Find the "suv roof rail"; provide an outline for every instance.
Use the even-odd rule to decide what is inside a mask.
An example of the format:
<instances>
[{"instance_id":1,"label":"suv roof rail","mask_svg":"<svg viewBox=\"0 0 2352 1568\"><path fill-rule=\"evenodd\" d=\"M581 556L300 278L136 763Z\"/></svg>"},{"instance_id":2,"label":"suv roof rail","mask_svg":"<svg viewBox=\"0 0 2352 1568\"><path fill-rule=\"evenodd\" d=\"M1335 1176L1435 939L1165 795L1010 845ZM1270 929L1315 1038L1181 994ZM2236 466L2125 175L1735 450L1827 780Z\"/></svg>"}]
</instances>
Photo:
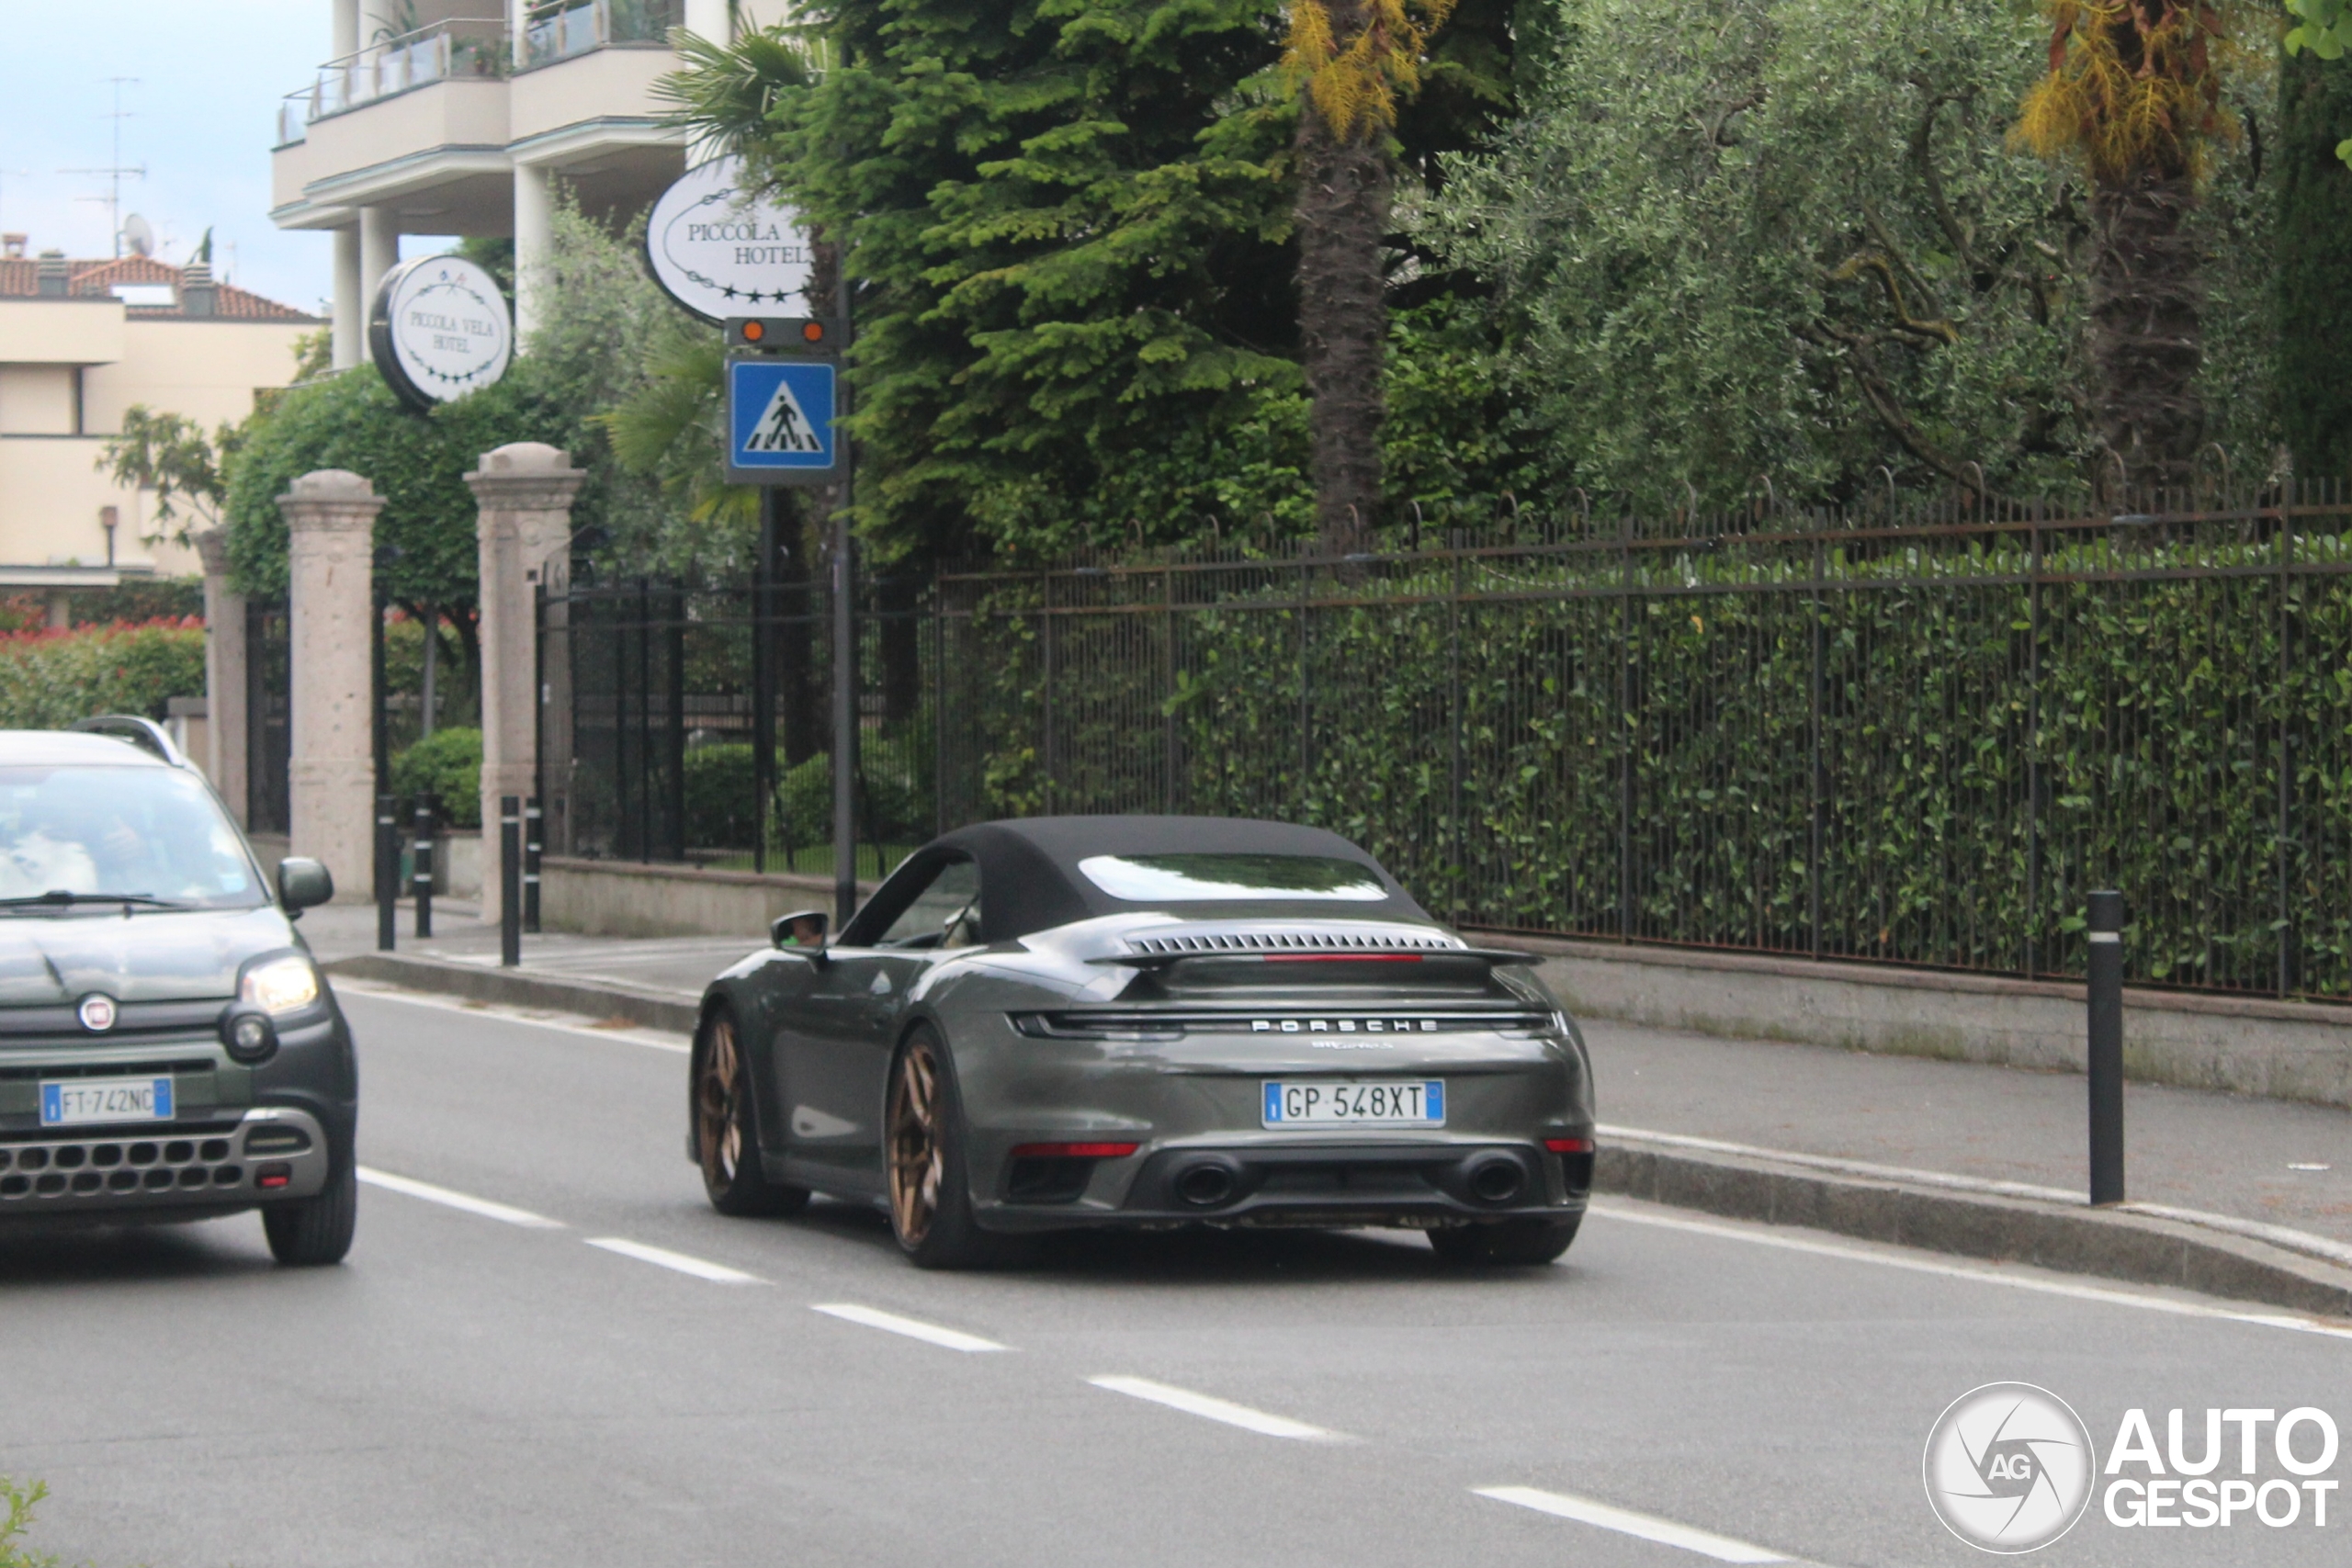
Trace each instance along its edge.
<instances>
[{"instance_id":1,"label":"suv roof rail","mask_svg":"<svg viewBox=\"0 0 2352 1568\"><path fill-rule=\"evenodd\" d=\"M167 731L156 722L140 716L110 714L87 716L68 727L71 731L103 734L124 740L155 756L168 765L184 768L192 764L173 742Z\"/></svg>"}]
</instances>

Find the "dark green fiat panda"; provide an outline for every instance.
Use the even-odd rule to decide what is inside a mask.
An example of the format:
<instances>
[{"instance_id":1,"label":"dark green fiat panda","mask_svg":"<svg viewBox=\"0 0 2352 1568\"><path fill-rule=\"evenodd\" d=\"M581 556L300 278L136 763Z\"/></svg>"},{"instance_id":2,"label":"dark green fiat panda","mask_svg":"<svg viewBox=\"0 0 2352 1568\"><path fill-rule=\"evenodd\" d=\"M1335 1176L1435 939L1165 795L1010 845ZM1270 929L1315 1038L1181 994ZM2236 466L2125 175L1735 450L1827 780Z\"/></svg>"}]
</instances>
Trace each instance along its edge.
<instances>
[{"instance_id":1,"label":"dark green fiat panda","mask_svg":"<svg viewBox=\"0 0 2352 1568\"><path fill-rule=\"evenodd\" d=\"M96 719L68 732L0 731L0 1236L33 1229L194 1220L259 1207L273 1256L287 1265L334 1264L347 1253L355 1225L356 1072L349 1028L290 917L333 896L328 871L316 861L288 859L279 867L274 898L253 852L209 785L158 728L139 719Z\"/></svg>"}]
</instances>

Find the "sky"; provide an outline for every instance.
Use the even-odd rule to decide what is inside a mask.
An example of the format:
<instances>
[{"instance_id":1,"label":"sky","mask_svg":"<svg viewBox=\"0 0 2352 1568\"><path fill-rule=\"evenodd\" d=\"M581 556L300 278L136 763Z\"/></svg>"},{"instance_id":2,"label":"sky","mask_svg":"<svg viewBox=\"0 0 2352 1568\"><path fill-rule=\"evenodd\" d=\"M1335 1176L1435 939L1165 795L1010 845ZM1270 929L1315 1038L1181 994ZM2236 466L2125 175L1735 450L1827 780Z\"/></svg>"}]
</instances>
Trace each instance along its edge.
<instances>
[{"instance_id":1,"label":"sky","mask_svg":"<svg viewBox=\"0 0 2352 1568\"><path fill-rule=\"evenodd\" d=\"M105 178L60 171L107 167L113 162L112 76L137 78L121 85L121 164L146 167L145 177L122 182L122 210L147 218L164 260L184 262L209 225L215 230L215 269L243 287L298 308L322 313L331 288L331 240L325 232L280 231L270 221L270 155L279 99L305 85L332 51L329 0L0 0L0 231L28 232L32 252L57 247L76 257L113 254L105 202Z\"/></svg>"}]
</instances>

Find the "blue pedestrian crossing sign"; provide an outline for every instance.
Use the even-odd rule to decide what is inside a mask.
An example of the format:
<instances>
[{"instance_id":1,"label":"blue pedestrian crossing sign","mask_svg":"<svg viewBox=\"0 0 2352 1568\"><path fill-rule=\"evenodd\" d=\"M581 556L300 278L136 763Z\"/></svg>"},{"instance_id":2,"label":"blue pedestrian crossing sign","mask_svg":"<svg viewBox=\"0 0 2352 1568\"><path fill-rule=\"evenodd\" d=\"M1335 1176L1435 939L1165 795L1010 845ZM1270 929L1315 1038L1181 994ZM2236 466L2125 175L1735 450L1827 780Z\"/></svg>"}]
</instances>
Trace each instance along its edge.
<instances>
[{"instance_id":1,"label":"blue pedestrian crossing sign","mask_svg":"<svg viewBox=\"0 0 2352 1568\"><path fill-rule=\"evenodd\" d=\"M729 360L727 367L729 442L725 472L729 482L772 485L824 484L838 479L836 446L836 365L829 360L747 357Z\"/></svg>"}]
</instances>

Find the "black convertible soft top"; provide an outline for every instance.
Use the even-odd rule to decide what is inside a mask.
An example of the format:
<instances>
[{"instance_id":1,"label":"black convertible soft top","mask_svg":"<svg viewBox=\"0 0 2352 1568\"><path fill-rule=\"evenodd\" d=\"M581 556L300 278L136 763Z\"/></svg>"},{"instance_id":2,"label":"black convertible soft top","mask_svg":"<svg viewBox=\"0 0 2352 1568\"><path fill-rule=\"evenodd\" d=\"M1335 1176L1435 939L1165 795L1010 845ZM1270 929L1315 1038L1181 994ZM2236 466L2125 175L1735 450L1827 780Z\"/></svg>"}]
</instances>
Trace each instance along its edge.
<instances>
[{"instance_id":1,"label":"black convertible soft top","mask_svg":"<svg viewBox=\"0 0 2352 1568\"><path fill-rule=\"evenodd\" d=\"M970 856L981 873L981 940L1000 942L1089 918L1152 908L1195 916L1247 915L1428 920L1430 917L1374 859L1347 840L1326 829L1254 819L1170 816L1073 816L1023 818L978 824L949 832L917 852L891 880L915 873L942 856ZM1367 867L1388 893L1385 899L1336 903L1326 900L1254 900L1246 905L1189 902L1136 903L1108 895L1078 869L1080 861L1097 855L1151 855L1172 853L1283 854L1340 859ZM896 918L888 884L869 907L885 920ZM863 911L855 925L867 924Z\"/></svg>"}]
</instances>

